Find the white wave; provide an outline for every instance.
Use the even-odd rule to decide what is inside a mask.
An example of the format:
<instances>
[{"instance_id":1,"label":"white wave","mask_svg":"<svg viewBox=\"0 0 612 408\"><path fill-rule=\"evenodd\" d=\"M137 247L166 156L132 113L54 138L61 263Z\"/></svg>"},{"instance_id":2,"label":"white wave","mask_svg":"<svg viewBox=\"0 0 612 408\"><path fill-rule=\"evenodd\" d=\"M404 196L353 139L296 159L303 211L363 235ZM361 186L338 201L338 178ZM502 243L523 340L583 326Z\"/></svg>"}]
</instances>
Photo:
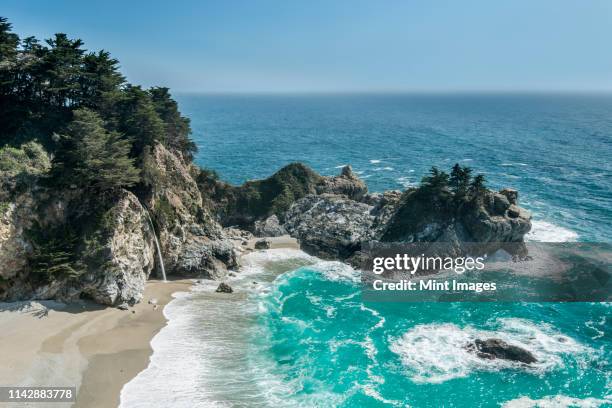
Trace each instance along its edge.
<instances>
[{"instance_id":1,"label":"white wave","mask_svg":"<svg viewBox=\"0 0 612 408\"><path fill-rule=\"evenodd\" d=\"M557 394L556 396L549 396L535 400L525 396L506 402L501 408L583 408L596 408L604 406L608 406L612 403L612 399L605 397L605 399L589 398L580 399Z\"/></svg>"},{"instance_id":2,"label":"white wave","mask_svg":"<svg viewBox=\"0 0 612 408\"><path fill-rule=\"evenodd\" d=\"M121 407L132 408L143 408L168 407L189 408L194 406L217 407L243 406L262 407L267 405L262 399L257 383L266 379L255 378L253 374L238 363L248 359L248 337L245 332L248 322L258 314L258 303L249 301L245 293L264 292L269 289L270 281L284 268L292 269L317 260L301 251L293 249L271 249L247 254L242 259L243 267L227 280L236 291L234 295L217 294L214 290L219 281L203 280L192 287L192 291L173 294L174 299L162 310L169 323L150 341L153 351L148 367L124 386L121 392ZM267 268L279 261L281 269Z\"/></svg>"},{"instance_id":3,"label":"white wave","mask_svg":"<svg viewBox=\"0 0 612 408\"><path fill-rule=\"evenodd\" d=\"M381 160L375 159L368 161L373 164L377 164L381 162Z\"/></svg>"},{"instance_id":4,"label":"white wave","mask_svg":"<svg viewBox=\"0 0 612 408\"><path fill-rule=\"evenodd\" d=\"M346 164L342 164L340 165L333 167L337 169L341 168L345 168L344 167L348 165Z\"/></svg>"},{"instance_id":5,"label":"white wave","mask_svg":"<svg viewBox=\"0 0 612 408\"><path fill-rule=\"evenodd\" d=\"M568 337L554 332L549 326L520 319L498 319L491 330L482 330L467 326L462 328L453 324L428 324L418 325L409 330L402 337L392 341L390 350L398 355L407 375L416 383L440 383L451 379L465 377L474 371L496 371L510 368L530 370L536 372L543 372L564 364L561 355L571 354L575 356L590 350ZM526 349L532 352L538 361L529 366L501 359L483 359L466 350L466 345L479 338L499 338L509 343Z\"/></svg>"},{"instance_id":6,"label":"white wave","mask_svg":"<svg viewBox=\"0 0 612 408\"><path fill-rule=\"evenodd\" d=\"M344 263L336 261L320 261L308 267L320 272L326 279L333 281L343 281L360 282L361 278L361 272Z\"/></svg>"},{"instance_id":7,"label":"white wave","mask_svg":"<svg viewBox=\"0 0 612 408\"><path fill-rule=\"evenodd\" d=\"M313 261L319 259L309 255L302 250L290 248L279 248L277 249L271 249L258 251L254 251L245 255L241 258L242 268L261 266L271 262L276 262L294 259L299 259Z\"/></svg>"},{"instance_id":8,"label":"white wave","mask_svg":"<svg viewBox=\"0 0 612 408\"><path fill-rule=\"evenodd\" d=\"M194 407L194 389L203 395L210 391L203 389L198 377L206 361L205 356L186 340L186 335L193 330L193 314L187 313L185 302L180 300L192 296L188 293L174 293L174 299L162 310L168 321L167 325L151 340L151 346L154 351L150 359L148 367L140 373L123 387L120 396L120 407L131 408L137 408L170 406L182 408Z\"/></svg>"},{"instance_id":9,"label":"white wave","mask_svg":"<svg viewBox=\"0 0 612 408\"><path fill-rule=\"evenodd\" d=\"M404 187L404 188L413 187L417 185L417 183L411 180L410 179L410 178L406 176L404 176L397 178L396 182Z\"/></svg>"},{"instance_id":10,"label":"white wave","mask_svg":"<svg viewBox=\"0 0 612 408\"><path fill-rule=\"evenodd\" d=\"M373 171L392 171L395 169L392 167L387 166L385 167L378 167L373 169Z\"/></svg>"},{"instance_id":11,"label":"white wave","mask_svg":"<svg viewBox=\"0 0 612 408\"><path fill-rule=\"evenodd\" d=\"M578 238L578 234L573 231L553 224L545 221L537 220L532 222L532 229L526 236L526 241L551 242L575 242Z\"/></svg>"}]
</instances>

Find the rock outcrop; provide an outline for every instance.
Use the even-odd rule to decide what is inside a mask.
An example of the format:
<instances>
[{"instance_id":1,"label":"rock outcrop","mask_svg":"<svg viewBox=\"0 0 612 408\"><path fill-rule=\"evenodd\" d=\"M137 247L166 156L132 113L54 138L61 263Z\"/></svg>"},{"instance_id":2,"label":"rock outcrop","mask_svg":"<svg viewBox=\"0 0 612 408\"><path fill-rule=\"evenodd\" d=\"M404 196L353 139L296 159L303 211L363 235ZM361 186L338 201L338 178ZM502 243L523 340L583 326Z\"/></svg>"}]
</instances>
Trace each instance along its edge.
<instances>
[{"instance_id":1,"label":"rock outcrop","mask_svg":"<svg viewBox=\"0 0 612 408\"><path fill-rule=\"evenodd\" d=\"M73 203L78 195L74 192L53 196L43 193L36 197L27 192L16 198L2 216L5 234L0 245L0 255L7 259L15 259L20 261L0 264L0 300L51 299L70 301L85 297L105 305L134 304L141 299L145 283L149 276L153 266L154 247L151 228L144 210L137 198L131 193L124 190L118 194L115 202L104 211L103 219L92 228L71 228L68 224L78 219L78 212L83 210L83 206ZM42 271L35 265L41 245L45 245L48 238L44 234L40 240L34 232L39 230L79 231L80 235L60 243L62 251L71 251L65 259L61 269ZM47 203L40 209L33 203Z\"/></svg>"},{"instance_id":2,"label":"rock outcrop","mask_svg":"<svg viewBox=\"0 0 612 408\"><path fill-rule=\"evenodd\" d=\"M154 149L146 168L150 168L154 179L149 197L145 201L150 209L152 217L159 230L159 237L167 273L186 276L203 277L216 279L225 276L227 269L237 265L237 255L231 238L227 236L221 226L210 213L209 209L204 204L200 190L192 175L198 171L193 164L187 163L158 143Z\"/></svg>"},{"instance_id":3,"label":"rock outcrop","mask_svg":"<svg viewBox=\"0 0 612 408\"><path fill-rule=\"evenodd\" d=\"M282 226L277 216L275 214L263 220L255 221L253 235L260 237L276 237L284 235L288 233L286 229Z\"/></svg>"},{"instance_id":4,"label":"rock outcrop","mask_svg":"<svg viewBox=\"0 0 612 408\"><path fill-rule=\"evenodd\" d=\"M367 186L352 170L350 165L343 166L340 176L324 177L320 183L316 188L318 194L334 194L343 196L356 201L362 200L367 193Z\"/></svg>"},{"instance_id":5,"label":"rock outcrop","mask_svg":"<svg viewBox=\"0 0 612 408\"><path fill-rule=\"evenodd\" d=\"M327 259L344 259L360 248L361 242L372 239L372 228L376 218L371 214L374 207L367 204L350 199L344 196L329 194L309 195L297 201L286 214L286 221L284 225L288 232L299 241L302 248L308 252Z\"/></svg>"},{"instance_id":6,"label":"rock outcrop","mask_svg":"<svg viewBox=\"0 0 612 408\"><path fill-rule=\"evenodd\" d=\"M466 347L467 351L473 352L479 357L485 359L500 359L527 364L531 364L538 361L531 352L523 348L513 345L511 345L500 339L493 338L491 339L477 339L472 343L468 344Z\"/></svg>"},{"instance_id":7,"label":"rock outcrop","mask_svg":"<svg viewBox=\"0 0 612 408\"><path fill-rule=\"evenodd\" d=\"M463 243L480 243L487 252L495 252L500 243L522 242L524 236L531 228L531 214L517 206L518 195L515 190L505 189L503 194L485 190L477 198L457 197L447 189L432 191L425 188L413 188L402 193L395 191L367 194L360 190L358 194L346 194L347 190L343 189L344 194L329 194L308 195L296 201L285 214L283 227L298 240L304 249L314 255L330 258L346 259L352 257L366 241L397 242L450 242L453 253L458 255L464 252ZM338 185L329 178L326 185Z\"/></svg>"},{"instance_id":8,"label":"rock outcrop","mask_svg":"<svg viewBox=\"0 0 612 408\"><path fill-rule=\"evenodd\" d=\"M202 195L192 175L194 168L179 156L158 144L146 158L145 178L150 184L140 198L133 192L121 190L98 197L72 187L50 189L38 186L35 180L10 191L5 187L0 193L0 300L50 299L69 301L86 298L108 306L130 305L140 301L145 284L156 264L160 277L154 237L158 235L167 273L216 279L225 276L227 269L237 266L237 240L214 219L202 201ZM16 183L2 182L6 187Z\"/></svg>"},{"instance_id":9,"label":"rock outcrop","mask_svg":"<svg viewBox=\"0 0 612 408\"><path fill-rule=\"evenodd\" d=\"M364 182L357 177L348 165L343 168L340 175L331 177L321 176L305 165L300 163L293 163L284 167L270 177L262 180L249 181L240 186L233 186L210 177L202 170L197 180L205 201L211 203L211 207L223 226L235 226L252 232L257 236L279 236L285 233L282 226L285 222L285 214L295 202L309 195L334 194L352 200L360 201L367 193L367 188Z\"/></svg>"}]
</instances>

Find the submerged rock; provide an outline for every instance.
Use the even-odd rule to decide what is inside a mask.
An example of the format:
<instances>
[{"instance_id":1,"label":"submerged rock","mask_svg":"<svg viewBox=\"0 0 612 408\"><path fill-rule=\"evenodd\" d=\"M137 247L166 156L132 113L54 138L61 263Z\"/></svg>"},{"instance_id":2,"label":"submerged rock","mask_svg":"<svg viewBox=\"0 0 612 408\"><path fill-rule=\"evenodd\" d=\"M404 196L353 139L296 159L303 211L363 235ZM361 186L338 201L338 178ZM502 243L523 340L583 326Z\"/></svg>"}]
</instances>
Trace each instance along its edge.
<instances>
[{"instance_id":1,"label":"submerged rock","mask_svg":"<svg viewBox=\"0 0 612 408\"><path fill-rule=\"evenodd\" d=\"M534 363L538 361L531 352L523 348L509 344L500 339L493 338L484 340L478 339L466 346L467 350L475 353L478 357L486 359L501 359L529 364Z\"/></svg>"},{"instance_id":2,"label":"submerged rock","mask_svg":"<svg viewBox=\"0 0 612 408\"><path fill-rule=\"evenodd\" d=\"M231 286L224 282L220 283L216 290L217 293L233 293L233 290Z\"/></svg>"}]
</instances>

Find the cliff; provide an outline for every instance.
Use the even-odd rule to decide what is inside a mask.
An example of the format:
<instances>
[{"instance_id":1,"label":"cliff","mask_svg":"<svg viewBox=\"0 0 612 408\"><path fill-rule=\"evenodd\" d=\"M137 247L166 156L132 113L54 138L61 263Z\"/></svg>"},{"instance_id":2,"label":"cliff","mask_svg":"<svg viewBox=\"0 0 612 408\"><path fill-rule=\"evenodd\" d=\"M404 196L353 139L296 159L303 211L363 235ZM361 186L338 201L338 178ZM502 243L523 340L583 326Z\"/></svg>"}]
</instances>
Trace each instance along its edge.
<instances>
[{"instance_id":1,"label":"cliff","mask_svg":"<svg viewBox=\"0 0 612 408\"><path fill-rule=\"evenodd\" d=\"M122 189L99 196L92 196L77 188L56 189L48 186L43 175L44 171L19 172L20 181L16 175L2 172L4 179L0 210L0 300L51 299L66 301L87 298L106 305L134 304L141 299L145 283L155 268L159 269L154 239L157 234L168 274L174 274L212 278L222 277L228 268L236 265L235 242L212 217L203 205L200 192L190 173L194 168L176 153L172 153L158 143L146 160L147 184L133 191Z\"/></svg>"}]
</instances>

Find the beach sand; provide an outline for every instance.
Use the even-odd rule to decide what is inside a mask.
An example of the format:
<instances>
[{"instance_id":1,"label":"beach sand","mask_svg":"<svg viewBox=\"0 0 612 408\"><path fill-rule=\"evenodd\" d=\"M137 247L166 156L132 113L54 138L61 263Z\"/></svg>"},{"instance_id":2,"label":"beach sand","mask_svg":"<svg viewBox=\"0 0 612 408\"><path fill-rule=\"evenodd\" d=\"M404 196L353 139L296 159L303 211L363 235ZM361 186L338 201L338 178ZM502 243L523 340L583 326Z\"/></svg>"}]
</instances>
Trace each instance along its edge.
<instances>
[{"instance_id":1,"label":"beach sand","mask_svg":"<svg viewBox=\"0 0 612 408\"><path fill-rule=\"evenodd\" d=\"M122 310L86 303L66 305L54 302L24 302L0 304L0 348L1 352L0 377L0 386L74 386L78 388L75 407L114 407L118 406L121 387L147 366L152 350L149 342L166 323L162 308L172 300L172 293L189 290L192 280L177 280L168 282L148 281L142 302L126 310ZM42 407L46 405L58 408L72 405L63 403L37 404L31 406ZM157 307L147 302L152 299L157 299ZM7 406L19 406L11 403Z\"/></svg>"}]
</instances>

